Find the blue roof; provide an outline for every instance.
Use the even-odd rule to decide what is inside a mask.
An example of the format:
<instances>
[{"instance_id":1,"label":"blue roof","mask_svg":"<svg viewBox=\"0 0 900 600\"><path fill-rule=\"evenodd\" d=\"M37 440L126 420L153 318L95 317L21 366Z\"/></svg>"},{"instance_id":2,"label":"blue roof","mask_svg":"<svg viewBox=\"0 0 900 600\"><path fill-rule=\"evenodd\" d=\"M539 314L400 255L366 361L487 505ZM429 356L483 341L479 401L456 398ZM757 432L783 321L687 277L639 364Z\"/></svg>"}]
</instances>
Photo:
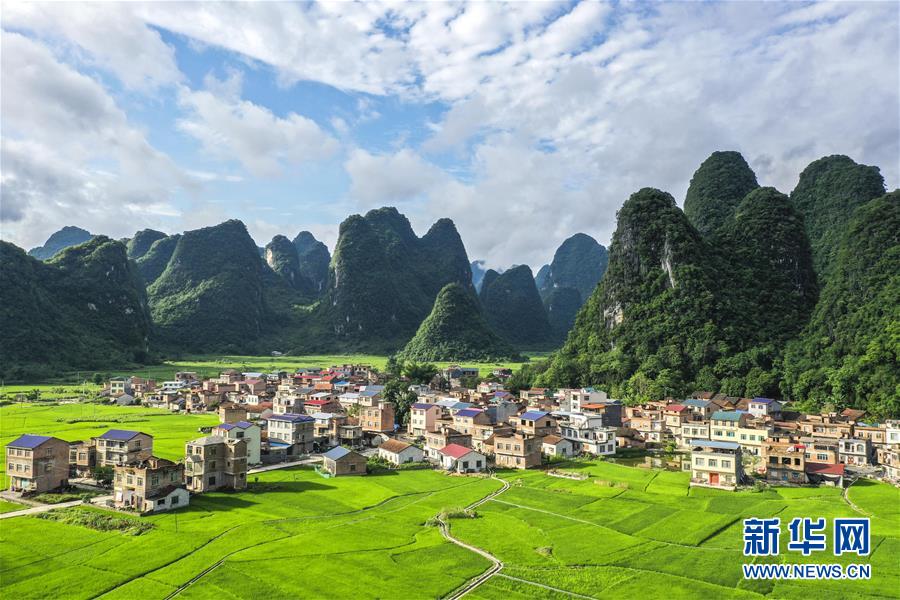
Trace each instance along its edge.
<instances>
[{"instance_id":1,"label":"blue roof","mask_svg":"<svg viewBox=\"0 0 900 600\"><path fill-rule=\"evenodd\" d=\"M364 397L373 397L381 394L383 392L380 390L365 390L360 392L360 395Z\"/></svg>"},{"instance_id":2,"label":"blue roof","mask_svg":"<svg viewBox=\"0 0 900 600\"><path fill-rule=\"evenodd\" d=\"M455 416L466 417L474 417L483 412L481 409L469 408L458 411Z\"/></svg>"},{"instance_id":3,"label":"blue roof","mask_svg":"<svg viewBox=\"0 0 900 600\"><path fill-rule=\"evenodd\" d=\"M758 397L752 400L752 402L757 403L769 404L775 401L773 399Z\"/></svg>"},{"instance_id":4,"label":"blue roof","mask_svg":"<svg viewBox=\"0 0 900 600\"><path fill-rule=\"evenodd\" d=\"M221 430L229 431L234 428L236 427L236 425L227 423L224 423L217 426L218 429L223 429Z\"/></svg>"},{"instance_id":5,"label":"blue roof","mask_svg":"<svg viewBox=\"0 0 900 600\"><path fill-rule=\"evenodd\" d=\"M696 399L692 398L690 399L686 399L680 403L685 406L689 406L701 408L706 408L712 403L708 400Z\"/></svg>"},{"instance_id":6,"label":"blue roof","mask_svg":"<svg viewBox=\"0 0 900 600\"><path fill-rule=\"evenodd\" d=\"M127 441L140 434L140 432L127 430L110 429L99 437L102 439L123 441Z\"/></svg>"},{"instance_id":7,"label":"blue roof","mask_svg":"<svg viewBox=\"0 0 900 600\"><path fill-rule=\"evenodd\" d=\"M426 410L438 405L435 404L423 403L414 403L411 408L420 409L424 409Z\"/></svg>"},{"instance_id":8,"label":"blue roof","mask_svg":"<svg viewBox=\"0 0 900 600\"><path fill-rule=\"evenodd\" d=\"M253 424L249 422L245 421L239 421L232 424L226 423L218 425L217 427L226 431L229 431L234 428L238 428L245 429L249 427L253 426Z\"/></svg>"},{"instance_id":9,"label":"blue roof","mask_svg":"<svg viewBox=\"0 0 900 600\"><path fill-rule=\"evenodd\" d=\"M732 421L739 421L741 417L747 413L744 411L734 410L736 411L717 411L712 414L710 418L713 420Z\"/></svg>"},{"instance_id":10,"label":"blue roof","mask_svg":"<svg viewBox=\"0 0 900 600\"><path fill-rule=\"evenodd\" d=\"M25 434L8 444L8 447L31 449L35 448L53 438L50 436Z\"/></svg>"},{"instance_id":11,"label":"blue roof","mask_svg":"<svg viewBox=\"0 0 900 600\"><path fill-rule=\"evenodd\" d=\"M332 460L337 460L345 456L352 451L342 446L338 446L326 452L322 455L325 457Z\"/></svg>"},{"instance_id":12,"label":"blue roof","mask_svg":"<svg viewBox=\"0 0 900 600\"><path fill-rule=\"evenodd\" d=\"M295 414L274 414L270 416L269 415L268 420L274 420L295 422L312 421L316 420L312 417L307 415Z\"/></svg>"},{"instance_id":13,"label":"blue roof","mask_svg":"<svg viewBox=\"0 0 900 600\"><path fill-rule=\"evenodd\" d=\"M339 386L344 386L349 385L349 382L347 381L339 381L335 383L332 385Z\"/></svg>"},{"instance_id":14,"label":"blue roof","mask_svg":"<svg viewBox=\"0 0 900 600\"><path fill-rule=\"evenodd\" d=\"M518 416L522 419L531 420L537 420L542 418L548 415L549 413L542 411L528 411Z\"/></svg>"},{"instance_id":15,"label":"blue roof","mask_svg":"<svg viewBox=\"0 0 900 600\"><path fill-rule=\"evenodd\" d=\"M739 443L733 442L696 439L691 440L690 446L698 446L722 449L727 449L734 450L740 447Z\"/></svg>"}]
</instances>

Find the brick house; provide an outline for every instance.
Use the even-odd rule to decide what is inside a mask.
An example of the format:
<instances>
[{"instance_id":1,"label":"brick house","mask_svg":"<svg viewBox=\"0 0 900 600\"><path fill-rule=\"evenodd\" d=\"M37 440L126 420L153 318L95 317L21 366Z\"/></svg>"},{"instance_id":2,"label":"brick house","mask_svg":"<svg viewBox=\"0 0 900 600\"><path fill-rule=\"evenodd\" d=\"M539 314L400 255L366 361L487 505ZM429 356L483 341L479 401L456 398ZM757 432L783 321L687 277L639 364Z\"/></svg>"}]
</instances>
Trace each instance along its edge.
<instances>
[{"instance_id":1,"label":"brick house","mask_svg":"<svg viewBox=\"0 0 900 600\"><path fill-rule=\"evenodd\" d=\"M790 442L770 442L765 444L764 451L766 462L766 479L771 482L794 483L800 484L807 483L806 468L806 446Z\"/></svg>"},{"instance_id":2,"label":"brick house","mask_svg":"<svg viewBox=\"0 0 900 600\"><path fill-rule=\"evenodd\" d=\"M184 474L187 489L192 492L199 493L221 489L233 489L237 490L246 488L247 462L247 444L245 440L228 439L221 436L208 436L187 442Z\"/></svg>"},{"instance_id":3,"label":"brick house","mask_svg":"<svg viewBox=\"0 0 900 600\"><path fill-rule=\"evenodd\" d=\"M494 436L494 460L498 467L525 469L541 465L541 438L516 433L506 436Z\"/></svg>"},{"instance_id":4,"label":"brick house","mask_svg":"<svg viewBox=\"0 0 900 600\"><path fill-rule=\"evenodd\" d=\"M354 451L344 447L338 446L323 454L323 463L322 468L333 476L350 475L365 475L367 462L366 457Z\"/></svg>"},{"instance_id":5,"label":"brick house","mask_svg":"<svg viewBox=\"0 0 900 600\"><path fill-rule=\"evenodd\" d=\"M97 449L97 464L102 467L113 467L128 464L148 457L152 454L153 446L153 439L150 435L136 431L112 429L93 439Z\"/></svg>"},{"instance_id":6,"label":"brick house","mask_svg":"<svg viewBox=\"0 0 900 600\"><path fill-rule=\"evenodd\" d=\"M704 440L693 440L690 445L691 451L691 476L690 485L719 488L734 490L743 478L743 472L741 460L741 446L735 442Z\"/></svg>"},{"instance_id":7,"label":"brick house","mask_svg":"<svg viewBox=\"0 0 900 600\"><path fill-rule=\"evenodd\" d=\"M223 423L213 428L212 435L220 436L231 439L244 439L247 443L247 457L249 466L261 463L261 429L257 424L246 421L239 421L234 423Z\"/></svg>"},{"instance_id":8,"label":"brick house","mask_svg":"<svg viewBox=\"0 0 900 600\"><path fill-rule=\"evenodd\" d=\"M313 449L315 420L312 416L295 414L283 414L277 415L273 414L267 419L268 437L269 441L275 440L289 446L286 453L290 456L310 453Z\"/></svg>"},{"instance_id":9,"label":"brick house","mask_svg":"<svg viewBox=\"0 0 900 600\"><path fill-rule=\"evenodd\" d=\"M187 506L189 502L189 494L184 485L184 465L168 460L151 456L139 462L115 467L114 484L114 502L116 507L133 509L143 513L164 511Z\"/></svg>"},{"instance_id":10,"label":"brick house","mask_svg":"<svg viewBox=\"0 0 900 600\"><path fill-rule=\"evenodd\" d=\"M442 408L435 404L421 403L414 403L410 409L410 417L407 430L409 435L417 437L424 437L427 431L434 431L436 424L442 413Z\"/></svg>"},{"instance_id":11,"label":"brick house","mask_svg":"<svg viewBox=\"0 0 900 600\"><path fill-rule=\"evenodd\" d=\"M69 443L56 437L26 434L18 437L6 446L7 461L6 472L10 481L10 490L15 491L41 493L68 486L69 466Z\"/></svg>"}]
</instances>

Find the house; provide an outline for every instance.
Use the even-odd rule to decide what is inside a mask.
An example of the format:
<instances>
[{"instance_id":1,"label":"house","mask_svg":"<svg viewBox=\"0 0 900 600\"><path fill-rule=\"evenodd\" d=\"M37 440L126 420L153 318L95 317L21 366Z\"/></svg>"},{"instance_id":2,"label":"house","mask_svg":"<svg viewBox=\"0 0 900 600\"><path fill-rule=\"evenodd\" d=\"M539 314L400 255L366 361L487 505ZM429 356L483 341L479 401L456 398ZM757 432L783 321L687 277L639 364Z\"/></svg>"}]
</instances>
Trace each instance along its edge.
<instances>
[{"instance_id":1,"label":"house","mask_svg":"<svg viewBox=\"0 0 900 600\"><path fill-rule=\"evenodd\" d=\"M708 417L718 408L707 399L691 398L681 402L682 405L687 407L693 414L697 418L703 420L710 418Z\"/></svg>"},{"instance_id":2,"label":"house","mask_svg":"<svg viewBox=\"0 0 900 600\"><path fill-rule=\"evenodd\" d=\"M6 446L6 473L9 477L11 491L38 493L51 491L68 485L69 467L69 442L50 436L27 434L18 437Z\"/></svg>"},{"instance_id":3,"label":"house","mask_svg":"<svg viewBox=\"0 0 900 600\"><path fill-rule=\"evenodd\" d=\"M261 463L261 429L257 424L246 421L239 421L235 423L223 423L213 428L212 435L220 436L231 439L244 439L247 443L247 459L249 465L255 465Z\"/></svg>"},{"instance_id":4,"label":"house","mask_svg":"<svg viewBox=\"0 0 900 600\"><path fill-rule=\"evenodd\" d=\"M682 448L686 448L693 439L710 439L709 433L710 429L708 421L690 420L681 424L681 435L676 438L677 445Z\"/></svg>"},{"instance_id":5,"label":"house","mask_svg":"<svg viewBox=\"0 0 900 600\"><path fill-rule=\"evenodd\" d=\"M806 435L816 437L839 439L853 437L853 423L847 420L843 417L831 414L832 415L804 415L804 417L799 423L800 430Z\"/></svg>"},{"instance_id":6,"label":"house","mask_svg":"<svg viewBox=\"0 0 900 600\"><path fill-rule=\"evenodd\" d=\"M848 438L838 440L839 448L839 462L846 465L863 466L872 466L874 454L872 443L869 439Z\"/></svg>"},{"instance_id":7,"label":"house","mask_svg":"<svg viewBox=\"0 0 900 600\"><path fill-rule=\"evenodd\" d=\"M509 417L509 423L518 431L524 434L543 437L542 436L554 433L556 429L556 420L548 413L543 411L529 410L519 415Z\"/></svg>"},{"instance_id":8,"label":"house","mask_svg":"<svg viewBox=\"0 0 900 600\"><path fill-rule=\"evenodd\" d=\"M546 388L532 388L527 390L521 390L519 393L519 397L527 404L533 403L538 404L545 400L549 397L549 390Z\"/></svg>"},{"instance_id":9,"label":"house","mask_svg":"<svg viewBox=\"0 0 900 600\"><path fill-rule=\"evenodd\" d=\"M519 433L515 433L505 436L498 435L494 437L494 459L497 467L525 469L541 465L541 453L542 447L540 438Z\"/></svg>"},{"instance_id":10,"label":"house","mask_svg":"<svg viewBox=\"0 0 900 600\"><path fill-rule=\"evenodd\" d=\"M788 442L767 442L764 447L764 452L766 459L766 479L771 482L780 483L790 483L803 484L808 482L806 474L806 449L805 445Z\"/></svg>"},{"instance_id":11,"label":"house","mask_svg":"<svg viewBox=\"0 0 900 600\"><path fill-rule=\"evenodd\" d=\"M485 456L470 448L456 444L450 444L440 449L440 462L442 467L446 470L461 473L475 473L483 471L486 467L487 463Z\"/></svg>"},{"instance_id":12,"label":"house","mask_svg":"<svg viewBox=\"0 0 900 600\"><path fill-rule=\"evenodd\" d=\"M411 444L394 439L391 439L382 443L378 448L378 453L379 457L393 464L398 465L406 463L423 461L425 456L423 450Z\"/></svg>"},{"instance_id":13,"label":"house","mask_svg":"<svg viewBox=\"0 0 900 600\"><path fill-rule=\"evenodd\" d=\"M123 377L117 377L109 380L109 395L114 398L126 394L132 394L132 388L131 381Z\"/></svg>"},{"instance_id":14,"label":"house","mask_svg":"<svg viewBox=\"0 0 900 600\"><path fill-rule=\"evenodd\" d=\"M845 472L845 465L841 464L825 464L806 462L806 472L810 484L822 484L839 487L843 487Z\"/></svg>"},{"instance_id":15,"label":"house","mask_svg":"<svg viewBox=\"0 0 900 600\"><path fill-rule=\"evenodd\" d=\"M441 407L435 404L421 403L414 403L410 409L410 416L408 426L408 434L415 437L424 437L426 433L435 429L437 419L441 417L442 411Z\"/></svg>"},{"instance_id":16,"label":"house","mask_svg":"<svg viewBox=\"0 0 900 600\"><path fill-rule=\"evenodd\" d=\"M152 454L153 440L152 436L138 431L111 429L98 437L93 438L97 449L97 462L100 467L124 465L143 459Z\"/></svg>"},{"instance_id":17,"label":"house","mask_svg":"<svg viewBox=\"0 0 900 600\"><path fill-rule=\"evenodd\" d=\"M87 441L77 441L69 442L69 469L70 477L85 477L90 475L94 472L97 462L97 454L95 440L89 440Z\"/></svg>"},{"instance_id":18,"label":"house","mask_svg":"<svg viewBox=\"0 0 900 600\"><path fill-rule=\"evenodd\" d=\"M440 450L446 446L452 444L470 447L472 443L472 435L464 434L448 426L442 426L438 430L425 433L425 440L426 454L430 459L440 460L441 457Z\"/></svg>"},{"instance_id":19,"label":"house","mask_svg":"<svg viewBox=\"0 0 900 600\"><path fill-rule=\"evenodd\" d=\"M395 411L393 402L374 401L372 405L366 405L361 401L359 408L359 413L358 418L363 431L369 433L393 433L395 429Z\"/></svg>"},{"instance_id":20,"label":"house","mask_svg":"<svg viewBox=\"0 0 900 600\"><path fill-rule=\"evenodd\" d=\"M805 458L807 463L811 462L822 464L840 464L838 439L806 437L802 437L798 440L806 447Z\"/></svg>"},{"instance_id":21,"label":"house","mask_svg":"<svg viewBox=\"0 0 900 600\"><path fill-rule=\"evenodd\" d=\"M304 402L304 410L307 415L311 415L318 412L331 412L335 413L344 411L341 405L342 404L329 394L325 394L325 396L315 397L318 394L312 394L309 399Z\"/></svg>"},{"instance_id":22,"label":"house","mask_svg":"<svg viewBox=\"0 0 900 600\"><path fill-rule=\"evenodd\" d=\"M690 485L734 490L741 481L743 476L740 445L734 442L707 440L692 440L690 444L691 454L691 476Z\"/></svg>"},{"instance_id":23,"label":"house","mask_svg":"<svg viewBox=\"0 0 900 600\"><path fill-rule=\"evenodd\" d=\"M748 401L748 412L753 416L762 418L769 417L776 420L781 419L782 404L776 400L758 397Z\"/></svg>"},{"instance_id":24,"label":"house","mask_svg":"<svg viewBox=\"0 0 900 600\"><path fill-rule=\"evenodd\" d=\"M221 403L218 410L220 422L225 423L234 423L240 421L246 421L248 418L248 414L245 407L234 403L227 402L225 403Z\"/></svg>"},{"instance_id":25,"label":"house","mask_svg":"<svg viewBox=\"0 0 900 600\"><path fill-rule=\"evenodd\" d=\"M185 476L185 483L188 490L195 493L200 493L222 489L231 489L238 490L246 488L247 462L247 442L242 439L229 439L222 436L206 436L186 443Z\"/></svg>"},{"instance_id":26,"label":"house","mask_svg":"<svg viewBox=\"0 0 900 600\"><path fill-rule=\"evenodd\" d=\"M589 402L581 404L581 412L588 414L597 415L602 417L604 425L612 427L618 427L622 425L623 407L621 402L617 400L610 400L601 402Z\"/></svg>"},{"instance_id":27,"label":"house","mask_svg":"<svg viewBox=\"0 0 900 600\"><path fill-rule=\"evenodd\" d=\"M542 437L542 451L545 456L554 456L567 457L571 456L575 453L574 449L574 445L571 441L556 435L553 434Z\"/></svg>"},{"instance_id":28,"label":"house","mask_svg":"<svg viewBox=\"0 0 900 600\"><path fill-rule=\"evenodd\" d=\"M154 456L150 456L140 461L127 465L116 466L114 477L114 503L117 508L131 509L144 513L164 511L187 506L189 502L189 494L184 485L184 465Z\"/></svg>"},{"instance_id":29,"label":"house","mask_svg":"<svg viewBox=\"0 0 900 600\"><path fill-rule=\"evenodd\" d=\"M591 403L600 403L608 401L607 393L593 388L583 388L581 389L563 389L558 391L557 394L560 410L564 412L582 412L582 404Z\"/></svg>"},{"instance_id":30,"label":"house","mask_svg":"<svg viewBox=\"0 0 900 600\"><path fill-rule=\"evenodd\" d=\"M487 425L491 423L490 416L484 410L476 408L469 408L456 412L453 416L453 428L461 433L470 435L474 433L475 425Z\"/></svg>"},{"instance_id":31,"label":"house","mask_svg":"<svg viewBox=\"0 0 900 600\"><path fill-rule=\"evenodd\" d=\"M274 414L304 414L304 401L298 396L286 391L278 391L273 400L273 410Z\"/></svg>"},{"instance_id":32,"label":"house","mask_svg":"<svg viewBox=\"0 0 900 600\"><path fill-rule=\"evenodd\" d=\"M138 403L134 396L128 393L123 393L116 396L113 396L109 403L115 404L119 406L130 406L134 405Z\"/></svg>"},{"instance_id":33,"label":"house","mask_svg":"<svg viewBox=\"0 0 900 600\"><path fill-rule=\"evenodd\" d=\"M349 475L365 475L367 461L366 457L354 451L344 447L338 446L323 454L323 463L322 468L332 476Z\"/></svg>"},{"instance_id":34,"label":"house","mask_svg":"<svg viewBox=\"0 0 900 600\"><path fill-rule=\"evenodd\" d=\"M616 428L605 426L602 417L597 415L589 415L578 413L569 413L564 416L560 423L560 436L571 442L574 453L586 453L596 455L609 455L616 453Z\"/></svg>"},{"instance_id":35,"label":"house","mask_svg":"<svg viewBox=\"0 0 900 600\"><path fill-rule=\"evenodd\" d=\"M272 414L267 418L268 437L269 441L275 440L287 446L286 452L288 456L307 454L313 450L315 420L312 416L295 414Z\"/></svg>"}]
</instances>

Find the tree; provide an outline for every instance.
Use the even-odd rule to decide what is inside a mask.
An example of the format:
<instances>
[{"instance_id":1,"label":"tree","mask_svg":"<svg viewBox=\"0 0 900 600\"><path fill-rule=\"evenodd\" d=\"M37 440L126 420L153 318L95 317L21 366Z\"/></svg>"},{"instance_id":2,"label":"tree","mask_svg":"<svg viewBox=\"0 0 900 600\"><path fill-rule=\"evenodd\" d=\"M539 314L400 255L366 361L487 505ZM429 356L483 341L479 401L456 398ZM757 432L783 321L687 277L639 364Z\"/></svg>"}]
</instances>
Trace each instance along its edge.
<instances>
[{"instance_id":1,"label":"tree","mask_svg":"<svg viewBox=\"0 0 900 600\"><path fill-rule=\"evenodd\" d=\"M97 385L102 385L103 381L103 376L99 373L94 373L92 377L92 382Z\"/></svg>"},{"instance_id":2,"label":"tree","mask_svg":"<svg viewBox=\"0 0 900 600\"><path fill-rule=\"evenodd\" d=\"M434 364L428 363L405 362L402 367L403 374L410 380L415 383L424 384L429 384L439 370Z\"/></svg>"},{"instance_id":3,"label":"tree","mask_svg":"<svg viewBox=\"0 0 900 600\"><path fill-rule=\"evenodd\" d=\"M97 466L93 472L94 479L101 485L109 485L112 483L114 476L114 468L107 466Z\"/></svg>"}]
</instances>

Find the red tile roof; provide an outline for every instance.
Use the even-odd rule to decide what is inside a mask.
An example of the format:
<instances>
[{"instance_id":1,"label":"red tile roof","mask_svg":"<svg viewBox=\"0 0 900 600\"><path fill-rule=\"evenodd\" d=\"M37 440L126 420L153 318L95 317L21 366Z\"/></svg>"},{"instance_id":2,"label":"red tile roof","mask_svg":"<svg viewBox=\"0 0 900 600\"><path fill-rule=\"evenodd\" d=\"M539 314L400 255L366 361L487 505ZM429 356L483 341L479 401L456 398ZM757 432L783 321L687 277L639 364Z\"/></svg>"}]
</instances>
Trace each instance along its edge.
<instances>
[{"instance_id":1,"label":"red tile roof","mask_svg":"<svg viewBox=\"0 0 900 600\"><path fill-rule=\"evenodd\" d=\"M472 449L462 446L458 444L450 444L439 450L443 455L452 457L458 459L467 454L474 451Z\"/></svg>"},{"instance_id":2,"label":"red tile roof","mask_svg":"<svg viewBox=\"0 0 900 600\"><path fill-rule=\"evenodd\" d=\"M806 462L806 473L833 475L839 475L843 476L845 473L845 465L841 464L832 464L814 463Z\"/></svg>"}]
</instances>

